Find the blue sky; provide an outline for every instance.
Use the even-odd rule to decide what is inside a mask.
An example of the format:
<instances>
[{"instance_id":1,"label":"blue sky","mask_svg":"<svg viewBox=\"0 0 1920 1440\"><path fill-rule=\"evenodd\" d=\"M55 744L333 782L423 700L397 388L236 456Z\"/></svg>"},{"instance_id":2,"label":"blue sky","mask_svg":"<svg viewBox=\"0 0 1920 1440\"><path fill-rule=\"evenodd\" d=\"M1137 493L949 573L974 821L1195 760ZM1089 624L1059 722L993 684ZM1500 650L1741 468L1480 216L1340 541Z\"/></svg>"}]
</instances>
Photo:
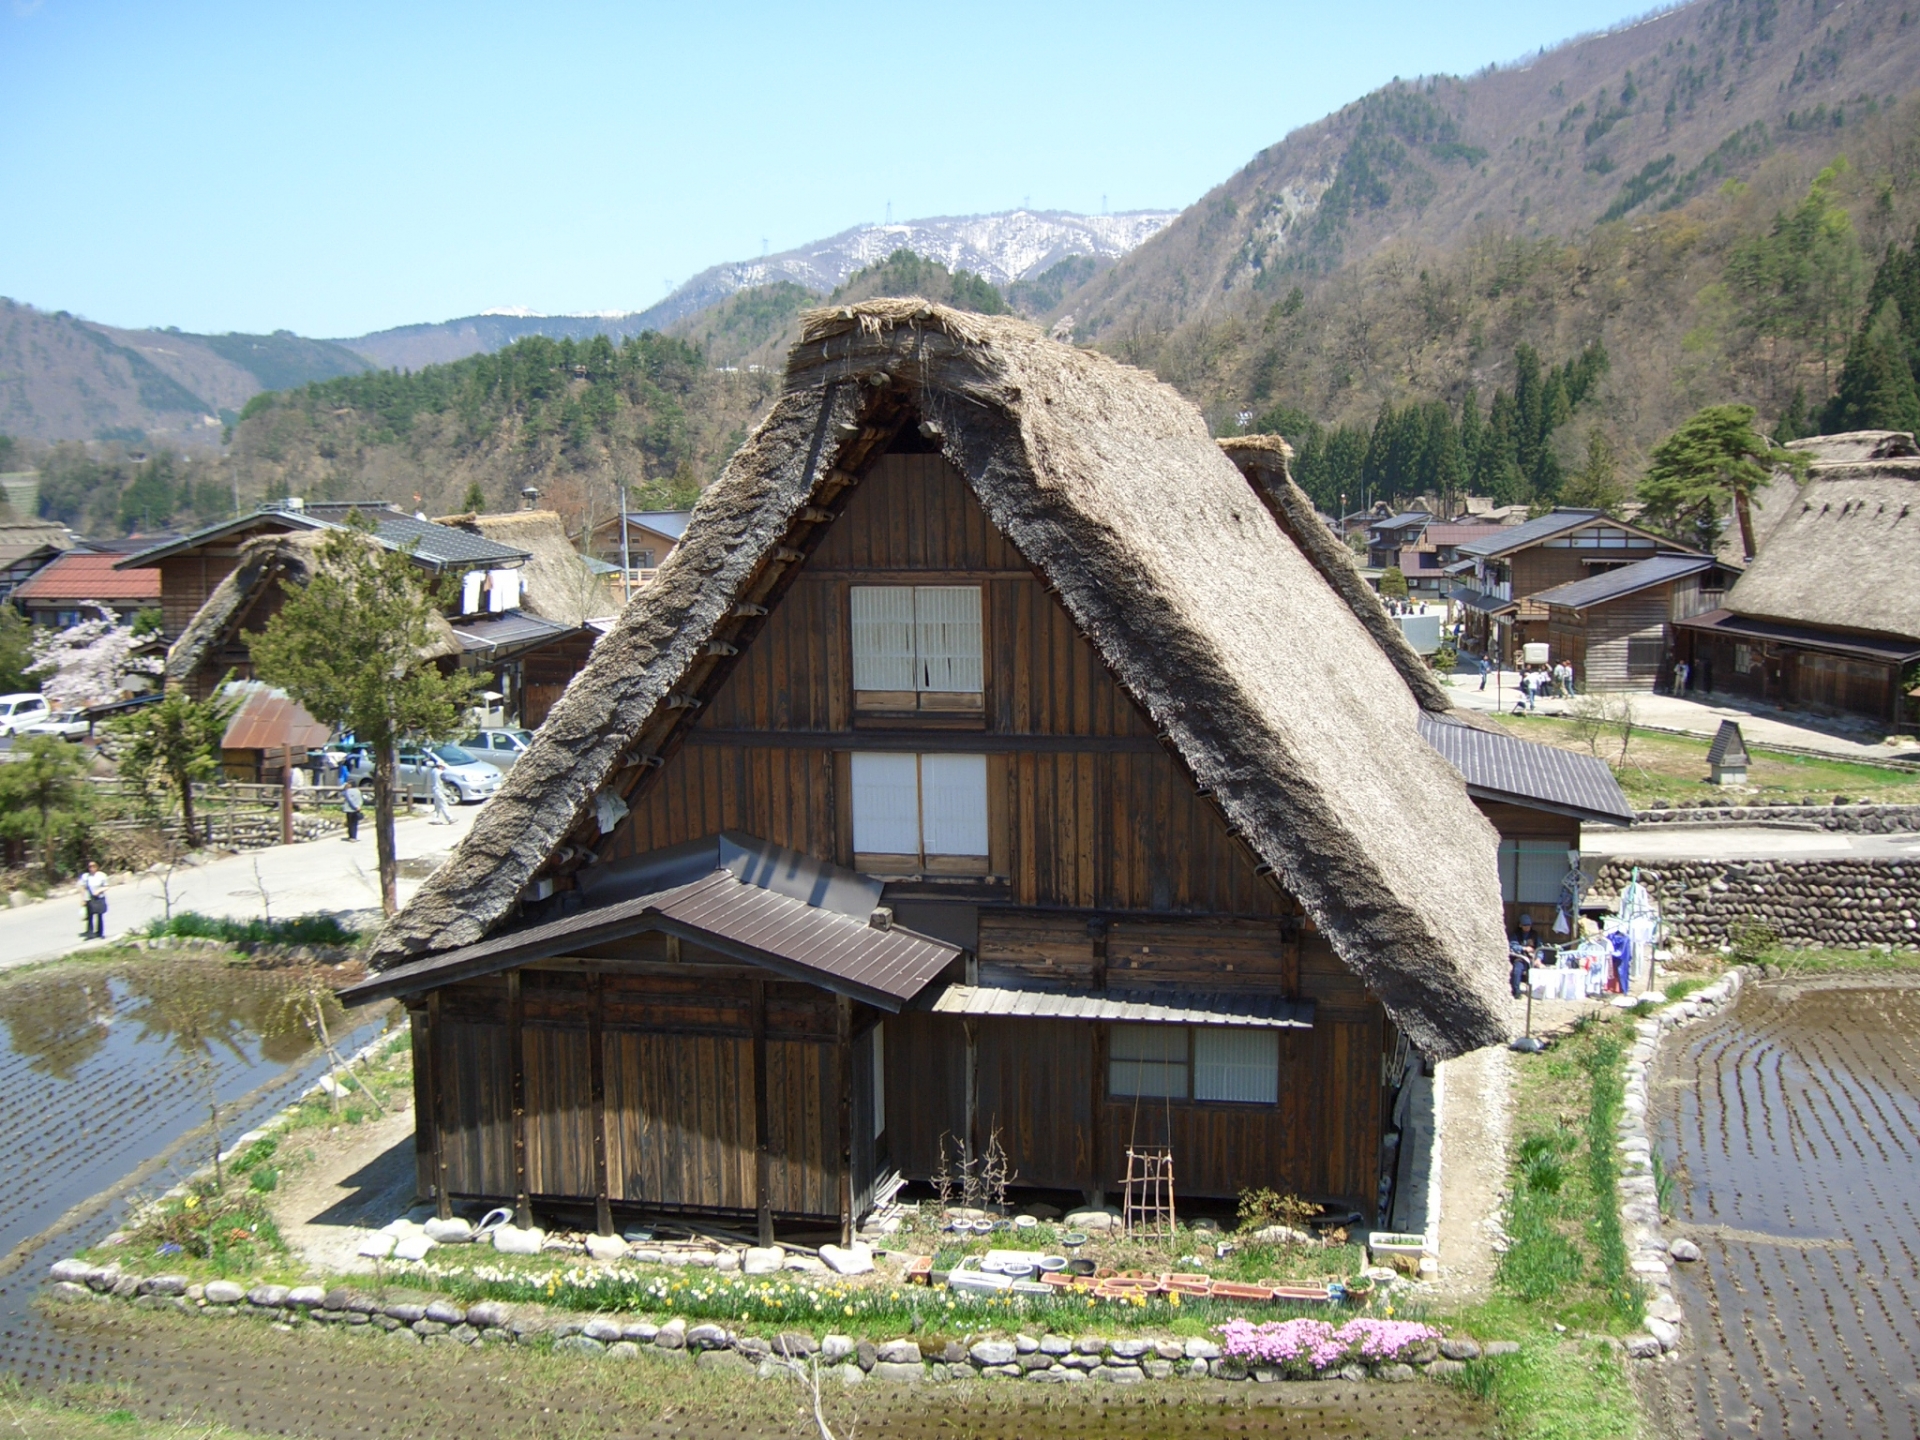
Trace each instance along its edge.
<instances>
[{"instance_id":1,"label":"blue sky","mask_svg":"<svg viewBox=\"0 0 1920 1440\"><path fill-rule=\"evenodd\" d=\"M1382 0L1378 3L834 4L246 4L0 0L0 295L114 324L341 336L516 304L550 312L643 308L706 265L801 244L864 221L1032 207L1086 210L1185 206L1281 136L1400 74L1465 73L1621 20L1646 7L1617 0Z\"/></svg>"}]
</instances>

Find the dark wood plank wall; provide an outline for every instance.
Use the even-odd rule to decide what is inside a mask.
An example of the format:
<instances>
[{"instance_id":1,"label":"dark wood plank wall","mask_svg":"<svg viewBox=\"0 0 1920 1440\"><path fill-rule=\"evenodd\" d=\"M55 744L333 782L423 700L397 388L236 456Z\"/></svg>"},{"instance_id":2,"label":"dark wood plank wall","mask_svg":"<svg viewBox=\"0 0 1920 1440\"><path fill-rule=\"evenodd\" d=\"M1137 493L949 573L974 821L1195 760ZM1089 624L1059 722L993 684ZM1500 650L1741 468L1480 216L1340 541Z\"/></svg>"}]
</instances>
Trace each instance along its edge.
<instances>
[{"instance_id":1,"label":"dark wood plank wall","mask_svg":"<svg viewBox=\"0 0 1920 1440\"><path fill-rule=\"evenodd\" d=\"M725 967L714 967L717 978L603 973L600 1007L603 1028L608 1192L609 1200L675 1208L753 1210L756 1202L752 1020L746 985ZM802 983L767 982L770 1209L777 1214L838 1215L841 1165L834 998ZM522 971L528 1189L535 1196L592 1197L596 1192L589 1011L594 999L587 970L530 967ZM440 991L440 1139L451 1193L510 1200L516 1189L512 1157L511 1065L505 976L448 985ZM416 1101L424 1118L436 1114L425 1029L416 1026ZM431 1188L432 1126L419 1134L422 1192Z\"/></svg>"},{"instance_id":2,"label":"dark wood plank wall","mask_svg":"<svg viewBox=\"0 0 1920 1440\"><path fill-rule=\"evenodd\" d=\"M981 583L985 591L986 731L995 737L1085 737L1086 748L1016 750L994 768L996 844L1016 904L1278 915L1288 907L1157 740L1149 722L1111 676L1064 610L987 519L963 478L937 456L892 455L862 482L802 573L704 710L688 743L633 798L633 814L601 851L610 860L733 828L825 858L852 863L835 758L871 743L853 729L848 587L854 583ZM927 748L967 749L970 731L925 730Z\"/></svg>"}]
</instances>

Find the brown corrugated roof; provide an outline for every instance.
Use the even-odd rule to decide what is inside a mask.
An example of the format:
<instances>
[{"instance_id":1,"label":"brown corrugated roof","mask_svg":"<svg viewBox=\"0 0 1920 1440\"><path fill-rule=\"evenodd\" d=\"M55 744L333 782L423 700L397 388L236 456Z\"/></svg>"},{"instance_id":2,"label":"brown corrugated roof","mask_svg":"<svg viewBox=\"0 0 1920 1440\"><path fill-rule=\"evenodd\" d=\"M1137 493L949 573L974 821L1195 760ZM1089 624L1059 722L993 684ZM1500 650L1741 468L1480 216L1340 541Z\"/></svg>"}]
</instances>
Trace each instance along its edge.
<instances>
[{"instance_id":1,"label":"brown corrugated roof","mask_svg":"<svg viewBox=\"0 0 1920 1440\"><path fill-rule=\"evenodd\" d=\"M299 750L324 745L330 736L328 727L318 722L284 691L256 685L230 721L222 740L222 748L231 750L292 748Z\"/></svg>"},{"instance_id":2,"label":"brown corrugated roof","mask_svg":"<svg viewBox=\"0 0 1920 1440\"><path fill-rule=\"evenodd\" d=\"M341 1000L351 1004L438 987L648 931L675 933L721 952L895 1011L917 995L962 953L960 947L903 929L878 930L859 920L744 881L721 868L699 880L518 930L429 959L389 969L341 992Z\"/></svg>"},{"instance_id":3,"label":"brown corrugated roof","mask_svg":"<svg viewBox=\"0 0 1920 1440\"><path fill-rule=\"evenodd\" d=\"M157 606L161 597L159 571L152 569L116 570L117 554L77 551L63 553L14 590L14 600L48 600L149 601Z\"/></svg>"}]
</instances>

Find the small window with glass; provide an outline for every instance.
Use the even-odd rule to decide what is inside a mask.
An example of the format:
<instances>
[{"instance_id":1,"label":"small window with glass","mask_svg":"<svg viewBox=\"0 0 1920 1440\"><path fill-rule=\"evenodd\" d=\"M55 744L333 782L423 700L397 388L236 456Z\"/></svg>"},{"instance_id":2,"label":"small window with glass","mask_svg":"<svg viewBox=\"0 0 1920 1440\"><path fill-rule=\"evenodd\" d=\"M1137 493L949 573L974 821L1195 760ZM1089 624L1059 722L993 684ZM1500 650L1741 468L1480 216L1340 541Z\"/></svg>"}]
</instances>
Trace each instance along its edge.
<instances>
[{"instance_id":1,"label":"small window with glass","mask_svg":"<svg viewBox=\"0 0 1920 1440\"><path fill-rule=\"evenodd\" d=\"M850 589L853 677L856 712L953 712L979 714L983 709L982 589L977 586L855 586Z\"/></svg>"},{"instance_id":2,"label":"small window with glass","mask_svg":"<svg viewBox=\"0 0 1920 1440\"><path fill-rule=\"evenodd\" d=\"M1259 1026L1116 1025L1110 1027L1108 1060L1109 1098L1269 1105L1278 1102L1279 1040L1277 1031Z\"/></svg>"}]
</instances>

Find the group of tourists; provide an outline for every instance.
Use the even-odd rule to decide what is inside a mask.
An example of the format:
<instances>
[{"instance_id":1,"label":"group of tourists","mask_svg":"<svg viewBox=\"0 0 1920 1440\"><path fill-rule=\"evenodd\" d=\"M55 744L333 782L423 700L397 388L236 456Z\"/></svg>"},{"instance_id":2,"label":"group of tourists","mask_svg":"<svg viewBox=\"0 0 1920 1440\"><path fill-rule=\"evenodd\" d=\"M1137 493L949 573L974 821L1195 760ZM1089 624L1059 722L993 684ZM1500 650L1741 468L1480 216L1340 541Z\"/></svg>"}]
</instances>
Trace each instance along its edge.
<instances>
[{"instance_id":1,"label":"group of tourists","mask_svg":"<svg viewBox=\"0 0 1920 1440\"><path fill-rule=\"evenodd\" d=\"M1423 615L1427 613L1427 605L1425 601L1417 601L1410 598L1406 599L1387 598L1384 602L1390 615L1397 616Z\"/></svg>"},{"instance_id":2,"label":"group of tourists","mask_svg":"<svg viewBox=\"0 0 1920 1440\"><path fill-rule=\"evenodd\" d=\"M1561 699L1570 698L1574 693L1574 671L1571 662L1562 660L1543 666L1522 666L1518 682L1521 698L1518 703L1530 711L1536 709L1538 699L1543 697Z\"/></svg>"}]
</instances>

